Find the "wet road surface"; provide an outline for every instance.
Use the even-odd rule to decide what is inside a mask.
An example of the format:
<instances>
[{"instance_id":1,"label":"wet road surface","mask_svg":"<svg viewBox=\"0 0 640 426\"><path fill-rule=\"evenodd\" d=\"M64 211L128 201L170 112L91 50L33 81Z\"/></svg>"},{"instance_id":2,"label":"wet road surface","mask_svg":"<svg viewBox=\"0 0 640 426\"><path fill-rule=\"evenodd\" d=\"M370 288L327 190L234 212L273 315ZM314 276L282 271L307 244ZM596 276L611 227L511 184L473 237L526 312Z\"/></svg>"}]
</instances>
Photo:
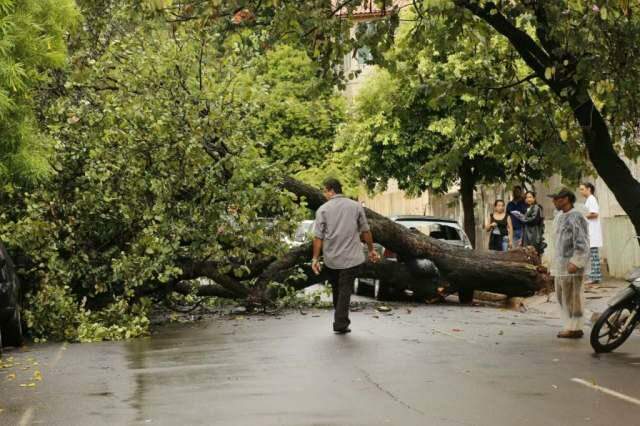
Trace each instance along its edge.
<instances>
[{"instance_id":1,"label":"wet road surface","mask_svg":"<svg viewBox=\"0 0 640 426\"><path fill-rule=\"evenodd\" d=\"M392 314L382 314L371 308L352 313L352 334L338 336L331 333L331 311L310 311L305 315L290 313L279 318L251 316L164 327L152 337L125 342L73 345L37 345L11 353L13 366L0 369L0 424L95 425L436 425L595 425L640 424L640 369L640 336L634 335L616 354L594 357L587 340L563 341L554 338L560 324L556 318L540 313L519 313L493 308L461 307L454 305L415 306L395 305ZM34 379L36 369L43 380Z\"/></svg>"}]
</instances>

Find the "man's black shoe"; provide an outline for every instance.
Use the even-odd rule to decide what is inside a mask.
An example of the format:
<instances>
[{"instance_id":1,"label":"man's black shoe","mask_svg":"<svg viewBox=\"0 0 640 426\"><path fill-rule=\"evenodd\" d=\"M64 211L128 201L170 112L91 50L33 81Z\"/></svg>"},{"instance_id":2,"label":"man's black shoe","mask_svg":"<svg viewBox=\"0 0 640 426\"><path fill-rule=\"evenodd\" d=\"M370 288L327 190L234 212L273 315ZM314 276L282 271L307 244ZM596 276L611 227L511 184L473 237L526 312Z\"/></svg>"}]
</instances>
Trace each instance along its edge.
<instances>
[{"instance_id":1,"label":"man's black shoe","mask_svg":"<svg viewBox=\"0 0 640 426\"><path fill-rule=\"evenodd\" d=\"M334 329L334 333L337 334L346 334L351 332L350 327L349 329L348 327L343 329L337 330Z\"/></svg>"}]
</instances>

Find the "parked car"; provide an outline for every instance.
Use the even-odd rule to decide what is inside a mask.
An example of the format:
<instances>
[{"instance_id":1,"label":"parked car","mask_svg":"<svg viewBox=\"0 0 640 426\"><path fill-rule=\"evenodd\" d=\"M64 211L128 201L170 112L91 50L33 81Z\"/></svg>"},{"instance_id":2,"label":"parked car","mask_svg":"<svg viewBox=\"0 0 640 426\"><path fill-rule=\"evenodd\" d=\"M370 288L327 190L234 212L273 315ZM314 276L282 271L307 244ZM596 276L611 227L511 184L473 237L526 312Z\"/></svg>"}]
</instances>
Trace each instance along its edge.
<instances>
[{"instance_id":1,"label":"parked car","mask_svg":"<svg viewBox=\"0 0 640 426\"><path fill-rule=\"evenodd\" d=\"M20 284L15 272L14 265L4 245L0 242L0 351L3 346L21 346L23 342L21 315L21 292Z\"/></svg>"},{"instance_id":2,"label":"parked car","mask_svg":"<svg viewBox=\"0 0 640 426\"><path fill-rule=\"evenodd\" d=\"M303 220L298 226L292 238L285 238L285 241L289 247L297 247L312 240L312 236L313 228L315 221L313 220Z\"/></svg>"},{"instance_id":3,"label":"parked car","mask_svg":"<svg viewBox=\"0 0 640 426\"><path fill-rule=\"evenodd\" d=\"M473 248L467 235L457 221L450 219L427 216L402 215L390 217L390 219L410 229L423 234L450 244L462 247L469 250ZM372 294L378 300L383 300L393 296L394 289L380 280L376 279L356 278L354 282L354 294ZM375 248L386 259L397 261L397 255L391 251L376 243ZM419 270L428 270L433 267L430 261L426 259L417 259L412 261Z\"/></svg>"}]
</instances>

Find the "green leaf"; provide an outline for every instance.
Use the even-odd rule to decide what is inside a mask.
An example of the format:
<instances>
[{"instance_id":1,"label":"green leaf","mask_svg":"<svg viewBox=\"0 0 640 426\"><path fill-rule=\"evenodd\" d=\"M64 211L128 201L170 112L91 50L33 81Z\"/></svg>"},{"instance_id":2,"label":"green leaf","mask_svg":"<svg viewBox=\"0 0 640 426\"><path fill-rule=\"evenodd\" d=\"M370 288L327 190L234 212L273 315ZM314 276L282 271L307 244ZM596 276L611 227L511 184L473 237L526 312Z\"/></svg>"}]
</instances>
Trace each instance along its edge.
<instances>
[{"instance_id":1,"label":"green leaf","mask_svg":"<svg viewBox=\"0 0 640 426\"><path fill-rule=\"evenodd\" d=\"M566 142L568 139L568 134L567 130L563 129L560 132L560 137L563 142Z\"/></svg>"},{"instance_id":2,"label":"green leaf","mask_svg":"<svg viewBox=\"0 0 640 426\"><path fill-rule=\"evenodd\" d=\"M545 69L545 73L544 75L546 80L551 80L553 77L555 73L555 67L548 67Z\"/></svg>"}]
</instances>

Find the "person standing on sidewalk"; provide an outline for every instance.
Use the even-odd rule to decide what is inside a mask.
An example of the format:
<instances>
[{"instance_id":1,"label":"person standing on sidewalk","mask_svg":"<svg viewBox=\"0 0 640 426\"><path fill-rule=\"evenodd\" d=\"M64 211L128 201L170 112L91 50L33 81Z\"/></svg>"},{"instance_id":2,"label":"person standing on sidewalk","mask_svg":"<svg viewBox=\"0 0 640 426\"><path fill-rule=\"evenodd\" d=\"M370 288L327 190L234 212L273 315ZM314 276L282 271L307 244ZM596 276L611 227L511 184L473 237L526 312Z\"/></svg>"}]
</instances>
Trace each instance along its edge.
<instances>
[{"instance_id":1,"label":"person standing on sidewalk","mask_svg":"<svg viewBox=\"0 0 640 426\"><path fill-rule=\"evenodd\" d=\"M329 178L323 182L323 192L328 201L317 210L314 229L312 268L315 274L319 274L321 270L320 255L322 253L332 289L333 303L335 310L333 328L336 333L342 334L350 332L349 307L353 283L361 266L366 260L362 247L361 240L367 244L370 261L377 262L379 257L373 246L373 240L366 217L364 209L361 204L346 197L342 193L341 183L337 179Z\"/></svg>"},{"instance_id":2,"label":"person standing on sidewalk","mask_svg":"<svg viewBox=\"0 0 640 426\"><path fill-rule=\"evenodd\" d=\"M495 200L493 213L490 214L488 223L485 226L485 230L490 233L489 250L498 251L506 251L513 246L512 245L513 228L510 216L505 211L505 202L501 199Z\"/></svg>"},{"instance_id":3,"label":"person standing on sidewalk","mask_svg":"<svg viewBox=\"0 0 640 426\"><path fill-rule=\"evenodd\" d=\"M520 247L522 243L524 228L524 224L513 212L518 212L522 214L526 213L528 207L523 198L523 191L521 186L515 186L513 189L513 198L507 205L507 214L511 217L513 232L513 237L511 238L512 244L514 248Z\"/></svg>"},{"instance_id":4,"label":"person standing on sidewalk","mask_svg":"<svg viewBox=\"0 0 640 426\"><path fill-rule=\"evenodd\" d=\"M556 295L561 308L561 315L563 322L563 329L556 337L563 338L583 338L584 315L583 308L584 304L583 283L584 275L588 273L590 256L588 223L584 216L574 208L576 198L574 193L565 187L553 194L549 195L553 200L556 209L560 212L555 218L555 251L552 262L551 273L554 277Z\"/></svg>"},{"instance_id":5,"label":"person standing on sidewalk","mask_svg":"<svg viewBox=\"0 0 640 426\"><path fill-rule=\"evenodd\" d=\"M591 259L591 271L587 284L595 284L602 281L602 276L599 251L603 244L603 240L601 224L599 213L599 205L595 195L595 187L592 183L586 182L580 185L580 193L586 199L585 206L587 210L586 216L589 226L590 249Z\"/></svg>"},{"instance_id":6,"label":"person standing on sidewalk","mask_svg":"<svg viewBox=\"0 0 640 426\"><path fill-rule=\"evenodd\" d=\"M537 202L536 193L532 191L527 191L525 195L525 201L529 207L524 215L517 211L511 213L520 220L524 226L522 244L523 247L533 246L537 253L542 256L547 245L544 240L544 232L545 228L544 223L544 216L542 207Z\"/></svg>"}]
</instances>

